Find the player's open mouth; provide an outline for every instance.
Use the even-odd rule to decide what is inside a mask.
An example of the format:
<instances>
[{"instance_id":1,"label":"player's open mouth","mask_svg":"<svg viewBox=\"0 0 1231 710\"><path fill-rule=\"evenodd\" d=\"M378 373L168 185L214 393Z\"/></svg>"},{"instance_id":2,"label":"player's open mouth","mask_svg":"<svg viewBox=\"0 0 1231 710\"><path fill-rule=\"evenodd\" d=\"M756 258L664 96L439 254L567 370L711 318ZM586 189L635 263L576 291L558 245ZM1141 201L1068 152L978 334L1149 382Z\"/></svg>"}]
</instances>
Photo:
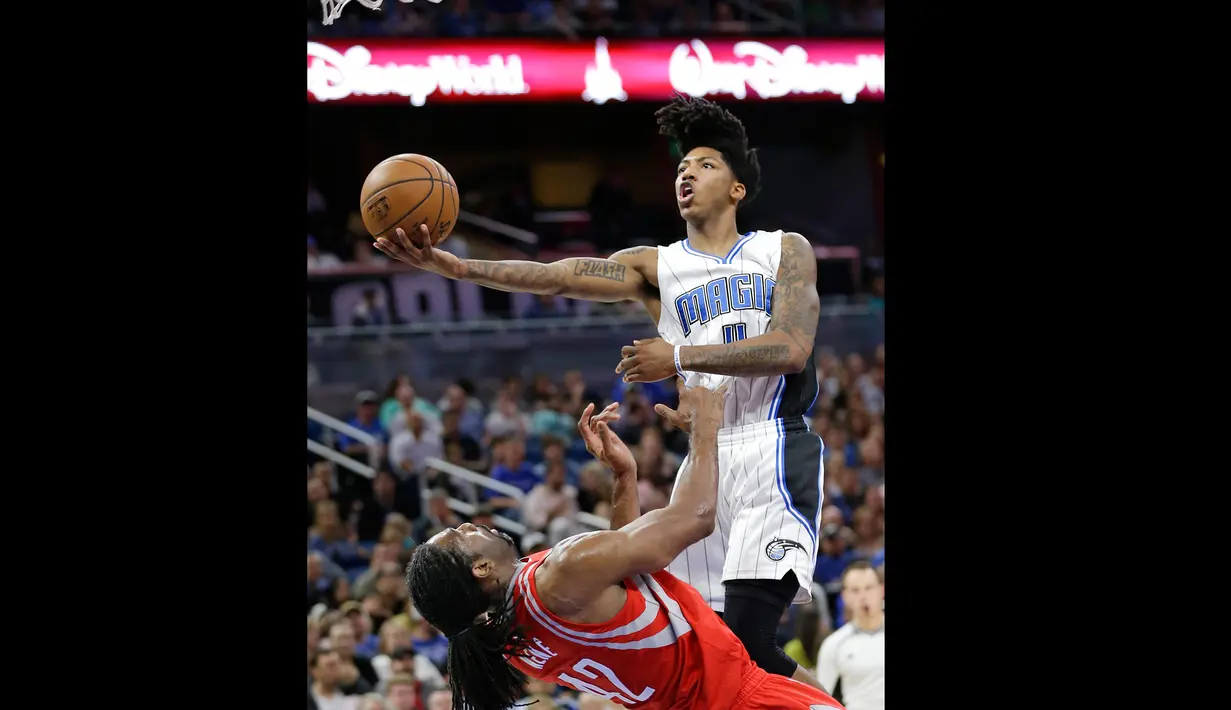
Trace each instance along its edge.
<instances>
[{"instance_id":1,"label":"player's open mouth","mask_svg":"<svg viewBox=\"0 0 1231 710\"><path fill-rule=\"evenodd\" d=\"M694 195L694 191L693 186L689 183L686 182L681 184L677 198L678 203L682 206L686 205L691 202Z\"/></svg>"}]
</instances>

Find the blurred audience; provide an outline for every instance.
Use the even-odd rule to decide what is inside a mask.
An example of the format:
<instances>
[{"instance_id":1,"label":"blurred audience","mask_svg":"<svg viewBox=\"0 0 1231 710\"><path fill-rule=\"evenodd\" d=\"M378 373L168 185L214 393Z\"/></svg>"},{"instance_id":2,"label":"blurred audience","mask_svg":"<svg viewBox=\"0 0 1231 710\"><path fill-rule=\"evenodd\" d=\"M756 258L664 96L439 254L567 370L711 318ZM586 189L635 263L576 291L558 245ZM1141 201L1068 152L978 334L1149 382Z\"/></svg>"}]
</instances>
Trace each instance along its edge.
<instances>
[{"instance_id":1,"label":"blurred audience","mask_svg":"<svg viewBox=\"0 0 1231 710\"><path fill-rule=\"evenodd\" d=\"M472 382L424 383L439 400L433 405L404 374L386 386L384 401L369 389L357 395L350 423L382 441L389 437L389 468L379 468L371 480L325 460L308 468L308 703L318 708L423 709L451 707L446 681L448 640L422 618L408 598L402 572L414 548L442 530L467 522L499 528L512 535L524 555L548 548L567 536L592 529L583 513L610 519L612 474L571 440L579 410L592 401L601 408L618 396L621 402L620 434L630 442L637 461L642 512L667 504L688 440L653 412L654 401L674 402L673 388L657 386L618 387L586 382L579 372L534 377L527 387L520 377L505 378L496 391L480 393ZM868 564L884 572L884 346L867 353L817 352L817 377L822 389L809 415L812 428L826 441L826 505L822 508L813 603L789 608L777 634L787 653L805 668L816 668L823 639L845 623L842 576L853 563ZM528 682L523 702L537 702L544 708L610 708L604 700L548 684ZM447 462L423 466L424 441L448 442ZM335 449L362 461L368 449L352 438L337 436ZM499 492L474 484L474 473L510 487Z\"/></svg>"}]
</instances>

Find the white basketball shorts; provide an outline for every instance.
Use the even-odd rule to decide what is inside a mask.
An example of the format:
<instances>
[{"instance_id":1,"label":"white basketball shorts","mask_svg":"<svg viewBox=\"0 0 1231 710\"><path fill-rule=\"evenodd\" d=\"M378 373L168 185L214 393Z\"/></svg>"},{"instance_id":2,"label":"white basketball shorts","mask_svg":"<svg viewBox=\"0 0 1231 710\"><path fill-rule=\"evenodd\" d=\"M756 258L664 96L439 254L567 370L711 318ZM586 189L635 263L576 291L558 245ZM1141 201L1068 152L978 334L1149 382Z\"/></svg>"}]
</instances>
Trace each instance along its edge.
<instances>
[{"instance_id":1,"label":"white basketball shorts","mask_svg":"<svg viewBox=\"0 0 1231 710\"><path fill-rule=\"evenodd\" d=\"M802 416L722 429L718 432L719 500L715 532L691 546L668 566L668 571L692 585L717 613L725 609L725 580L780 579L793 570L799 585L793 604L809 603L817 552L817 539L824 487L823 443L819 436L809 430ZM689 465L687 457L681 467Z\"/></svg>"}]
</instances>

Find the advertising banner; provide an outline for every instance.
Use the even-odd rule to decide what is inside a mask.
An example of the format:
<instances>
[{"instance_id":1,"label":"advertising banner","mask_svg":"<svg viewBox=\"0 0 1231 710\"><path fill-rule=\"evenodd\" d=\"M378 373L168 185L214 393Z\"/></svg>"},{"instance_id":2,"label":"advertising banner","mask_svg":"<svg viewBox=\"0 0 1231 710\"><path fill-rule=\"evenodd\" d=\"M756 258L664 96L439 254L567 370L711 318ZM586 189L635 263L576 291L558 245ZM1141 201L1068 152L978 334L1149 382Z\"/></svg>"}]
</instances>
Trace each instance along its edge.
<instances>
[{"instance_id":1,"label":"advertising banner","mask_svg":"<svg viewBox=\"0 0 1231 710\"><path fill-rule=\"evenodd\" d=\"M598 40L572 43L529 40L432 40L404 39L328 40L308 43L307 96L309 102L373 103L423 105L432 102L549 102L668 101L674 93L733 101L799 100L882 101L884 94L884 43L882 39L755 39L721 38L681 40Z\"/></svg>"}]
</instances>

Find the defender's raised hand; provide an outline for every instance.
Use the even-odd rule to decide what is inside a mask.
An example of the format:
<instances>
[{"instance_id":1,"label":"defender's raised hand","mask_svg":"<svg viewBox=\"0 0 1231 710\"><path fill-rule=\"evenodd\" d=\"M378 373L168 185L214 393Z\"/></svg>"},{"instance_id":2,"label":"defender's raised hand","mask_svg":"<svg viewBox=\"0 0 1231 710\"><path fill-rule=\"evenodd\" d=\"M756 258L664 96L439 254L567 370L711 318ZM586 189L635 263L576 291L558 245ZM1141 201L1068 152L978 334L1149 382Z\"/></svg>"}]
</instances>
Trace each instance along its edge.
<instances>
[{"instance_id":1,"label":"defender's raised hand","mask_svg":"<svg viewBox=\"0 0 1231 710\"><path fill-rule=\"evenodd\" d=\"M593 456L618 475L631 473L635 475L636 471L635 460L626 445L609 429L609 422L617 421L620 417L618 411L619 403L611 404L595 416L591 416L595 406L591 402L584 411L578 423L578 429L588 450Z\"/></svg>"},{"instance_id":2,"label":"defender's raised hand","mask_svg":"<svg viewBox=\"0 0 1231 710\"><path fill-rule=\"evenodd\" d=\"M443 275L449 278L459 278L463 275L464 267L460 260L455 256L432 246L429 232L426 225L420 225L417 231L418 247L400 227L395 229L392 238L380 237L373 245L389 257L415 267Z\"/></svg>"}]
</instances>

